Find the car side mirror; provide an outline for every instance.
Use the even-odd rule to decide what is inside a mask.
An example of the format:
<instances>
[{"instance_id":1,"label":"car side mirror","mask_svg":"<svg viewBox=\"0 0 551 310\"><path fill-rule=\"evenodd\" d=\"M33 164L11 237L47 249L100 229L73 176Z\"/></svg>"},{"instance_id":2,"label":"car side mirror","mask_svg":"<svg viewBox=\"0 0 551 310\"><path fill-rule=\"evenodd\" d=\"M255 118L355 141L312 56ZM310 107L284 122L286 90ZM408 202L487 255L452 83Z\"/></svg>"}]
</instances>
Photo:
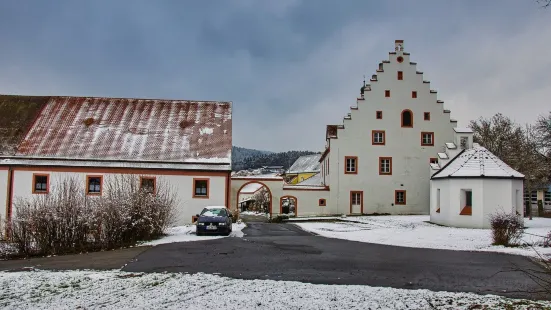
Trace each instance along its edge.
<instances>
[{"instance_id":1,"label":"car side mirror","mask_svg":"<svg viewBox=\"0 0 551 310\"><path fill-rule=\"evenodd\" d=\"M200 215L198 214L196 214L196 217L200 217Z\"/></svg>"}]
</instances>

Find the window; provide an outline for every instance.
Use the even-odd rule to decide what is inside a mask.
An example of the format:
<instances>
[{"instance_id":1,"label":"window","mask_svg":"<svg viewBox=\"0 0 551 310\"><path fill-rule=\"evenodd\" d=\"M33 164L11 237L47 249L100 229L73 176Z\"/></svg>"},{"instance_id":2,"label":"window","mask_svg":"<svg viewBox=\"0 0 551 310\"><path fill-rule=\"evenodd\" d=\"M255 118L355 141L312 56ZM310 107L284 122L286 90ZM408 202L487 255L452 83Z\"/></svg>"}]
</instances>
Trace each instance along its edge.
<instances>
[{"instance_id":1,"label":"window","mask_svg":"<svg viewBox=\"0 0 551 310\"><path fill-rule=\"evenodd\" d=\"M385 131L377 130L373 130L372 133L372 145L385 145Z\"/></svg>"},{"instance_id":2,"label":"window","mask_svg":"<svg viewBox=\"0 0 551 310\"><path fill-rule=\"evenodd\" d=\"M392 173L392 158L390 157L379 157L379 174L382 175L391 175Z\"/></svg>"},{"instance_id":3,"label":"window","mask_svg":"<svg viewBox=\"0 0 551 310\"><path fill-rule=\"evenodd\" d=\"M357 165L358 157L348 156L346 157L345 158L345 174L357 174Z\"/></svg>"},{"instance_id":4,"label":"window","mask_svg":"<svg viewBox=\"0 0 551 310\"><path fill-rule=\"evenodd\" d=\"M460 215L472 215L472 190L470 189L465 189L461 190L460 204L461 210Z\"/></svg>"},{"instance_id":5,"label":"window","mask_svg":"<svg viewBox=\"0 0 551 310\"><path fill-rule=\"evenodd\" d=\"M465 149L469 146L467 145L468 143L468 137L464 136L460 137L460 147L461 149Z\"/></svg>"},{"instance_id":6,"label":"window","mask_svg":"<svg viewBox=\"0 0 551 310\"><path fill-rule=\"evenodd\" d=\"M403 80L403 73L402 71L398 71L397 74L397 79L399 80Z\"/></svg>"},{"instance_id":7,"label":"window","mask_svg":"<svg viewBox=\"0 0 551 310\"><path fill-rule=\"evenodd\" d=\"M194 178L193 181L194 185L193 198L209 198L209 179L200 179Z\"/></svg>"},{"instance_id":8,"label":"window","mask_svg":"<svg viewBox=\"0 0 551 310\"><path fill-rule=\"evenodd\" d=\"M405 205L406 203L406 191L404 190L395 190L395 205Z\"/></svg>"},{"instance_id":9,"label":"window","mask_svg":"<svg viewBox=\"0 0 551 310\"><path fill-rule=\"evenodd\" d=\"M102 191L102 181L103 177L101 176L87 176L87 194L90 195L101 195Z\"/></svg>"},{"instance_id":10,"label":"window","mask_svg":"<svg viewBox=\"0 0 551 310\"><path fill-rule=\"evenodd\" d=\"M438 162L438 158L430 158L429 161L431 164L437 164Z\"/></svg>"},{"instance_id":11,"label":"window","mask_svg":"<svg viewBox=\"0 0 551 310\"><path fill-rule=\"evenodd\" d=\"M403 110L401 116L401 127L406 127L410 128L413 127L413 114L411 110Z\"/></svg>"},{"instance_id":12,"label":"window","mask_svg":"<svg viewBox=\"0 0 551 310\"><path fill-rule=\"evenodd\" d=\"M421 145L424 146L434 146L434 133L432 132L421 132Z\"/></svg>"},{"instance_id":13,"label":"window","mask_svg":"<svg viewBox=\"0 0 551 310\"><path fill-rule=\"evenodd\" d=\"M417 98L417 91L412 91L412 98Z\"/></svg>"},{"instance_id":14,"label":"window","mask_svg":"<svg viewBox=\"0 0 551 310\"><path fill-rule=\"evenodd\" d=\"M390 97L390 90L385 90L385 97Z\"/></svg>"},{"instance_id":15,"label":"window","mask_svg":"<svg viewBox=\"0 0 551 310\"><path fill-rule=\"evenodd\" d=\"M382 119L383 117L383 112L381 111L376 111L376 119Z\"/></svg>"},{"instance_id":16,"label":"window","mask_svg":"<svg viewBox=\"0 0 551 310\"><path fill-rule=\"evenodd\" d=\"M424 112L424 120L426 121L430 121L430 112Z\"/></svg>"},{"instance_id":17,"label":"window","mask_svg":"<svg viewBox=\"0 0 551 310\"><path fill-rule=\"evenodd\" d=\"M154 194L155 193L156 185L156 178L154 177L141 177L140 182L140 189L148 193Z\"/></svg>"},{"instance_id":18,"label":"window","mask_svg":"<svg viewBox=\"0 0 551 310\"><path fill-rule=\"evenodd\" d=\"M326 200L324 199L319 199L319 206L326 206Z\"/></svg>"},{"instance_id":19,"label":"window","mask_svg":"<svg viewBox=\"0 0 551 310\"><path fill-rule=\"evenodd\" d=\"M33 174L33 188L32 193L35 194L47 194L49 191L49 175L47 174Z\"/></svg>"}]
</instances>

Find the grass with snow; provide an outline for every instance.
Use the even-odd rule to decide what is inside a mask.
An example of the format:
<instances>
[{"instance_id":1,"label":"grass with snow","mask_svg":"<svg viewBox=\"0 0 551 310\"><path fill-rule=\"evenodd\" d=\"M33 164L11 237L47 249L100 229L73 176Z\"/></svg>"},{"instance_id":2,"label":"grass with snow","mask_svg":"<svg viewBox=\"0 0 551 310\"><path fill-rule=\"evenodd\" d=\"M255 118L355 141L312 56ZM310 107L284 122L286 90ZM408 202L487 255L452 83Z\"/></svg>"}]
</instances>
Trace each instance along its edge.
<instances>
[{"instance_id":1,"label":"grass with snow","mask_svg":"<svg viewBox=\"0 0 551 310\"><path fill-rule=\"evenodd\" d=\"M535 247L528 246L514 247L492 246L491 229L475 229L446 227L429 223L430 216L365 216L344 218L337 222L315 222L295 223L304 229L325 237L344 239L355 241L408 247L474 251L488 251L533 256L537 256L536 251L542 255L551 255L551 248L541 247L542 239L551 229L551 219L541 218L535 218L531 220L525 219L523 224L527 227L522 241Z\"/></svg>"},{"instance_id":2,"label":"grass with snow","mask_svg":"<svg viewBox=\"0 0 551 310\"><path fill-rule=\"evenodd\" d=\"M549 309L551 302L508 299L500 296L468 293L434 292L427 290L411 290L365 286L343 285L318 285L287 281L259 280L240 280L205 274L159 273L147 274L116 271L73 271L65 272L31 271L29 272L0 272L0 309L86 309L91 308L114 309L207 309L211 307L217 309L395 309Z\"/></svg>"}]
</instances>

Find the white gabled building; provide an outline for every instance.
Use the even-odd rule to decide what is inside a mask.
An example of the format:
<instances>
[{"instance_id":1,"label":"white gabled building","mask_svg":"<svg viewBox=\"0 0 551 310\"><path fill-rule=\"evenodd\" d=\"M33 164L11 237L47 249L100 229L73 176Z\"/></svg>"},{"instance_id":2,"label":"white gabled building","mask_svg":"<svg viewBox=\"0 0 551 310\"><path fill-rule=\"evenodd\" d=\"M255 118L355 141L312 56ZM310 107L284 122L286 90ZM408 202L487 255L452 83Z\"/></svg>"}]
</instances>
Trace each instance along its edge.
<instances>
[{"instance_id":1,"label":"white gabled building","mask_svg":"<svg viewBox=\"0 0 551 310\"><path fill-rule=\"evenodd\" d=\"M410 60L410 54L404 51L403 41L397 40L395 44L395 51L389 53L389 58L380 63L377 72L361 90L361 96L345 118L342 125L328 125L326 133L326 149L321 158L321 173L324 185L330 188L330 196L327 203L333 214L366 214L379 213L402 214L429 214L430 191L429 187L430 171L426 168L429 163L438 163L442 144L453 141L456 121L450 119L450 111L444 109L442 101L438 100L436 91L430 88L430 83L423 79L423 73L417 70L416 63Z\"/></svg>"},{"instance_id":2,"label":"white gabled building","mask_svg":"<svg viewBox=\"0 0 551 310\"><path fill-rule=\"evenodd\" d=\"M445 166L434 173L431 179L431 222L448 226L470 228L490 228L490 215L499 212L516 214L523 218L523 183L524 175L513 169L487 150L476 143L470 144L471 137L467 137L462 141L466 141L460 153L453 157Z\"/></svg>"}]
</instances>

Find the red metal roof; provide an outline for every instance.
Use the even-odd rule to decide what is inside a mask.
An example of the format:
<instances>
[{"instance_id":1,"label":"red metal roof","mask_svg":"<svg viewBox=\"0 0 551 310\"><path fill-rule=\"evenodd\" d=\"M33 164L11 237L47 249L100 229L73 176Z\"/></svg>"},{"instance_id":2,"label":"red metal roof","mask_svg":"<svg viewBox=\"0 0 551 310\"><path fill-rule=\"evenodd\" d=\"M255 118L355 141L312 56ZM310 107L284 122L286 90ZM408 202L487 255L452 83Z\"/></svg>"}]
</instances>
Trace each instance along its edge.
<instances>
[{"instance_id":1,"label":"red metal roof","mask_svg":"<svg viewBox=\"0 0 551 310\"><path fill-rule=\"evenodd\" d=\"M196 101L71 97L51 97L17 149L16 156L79 159L95 159L170 162L209 163L230 164L231 160L232 137L231 102L214 102Z\"/></svg>"}]
</instances>

